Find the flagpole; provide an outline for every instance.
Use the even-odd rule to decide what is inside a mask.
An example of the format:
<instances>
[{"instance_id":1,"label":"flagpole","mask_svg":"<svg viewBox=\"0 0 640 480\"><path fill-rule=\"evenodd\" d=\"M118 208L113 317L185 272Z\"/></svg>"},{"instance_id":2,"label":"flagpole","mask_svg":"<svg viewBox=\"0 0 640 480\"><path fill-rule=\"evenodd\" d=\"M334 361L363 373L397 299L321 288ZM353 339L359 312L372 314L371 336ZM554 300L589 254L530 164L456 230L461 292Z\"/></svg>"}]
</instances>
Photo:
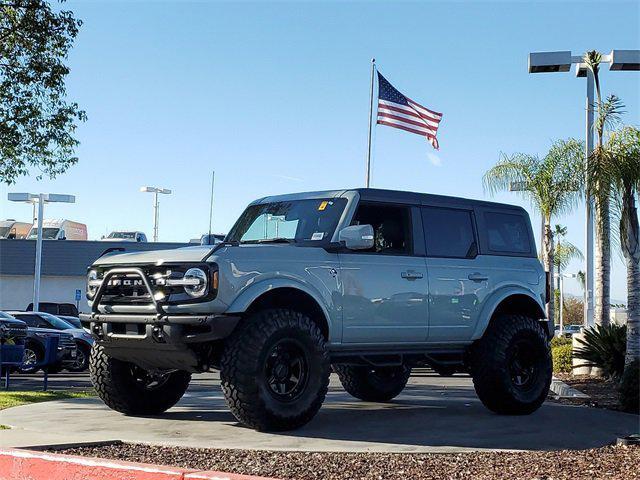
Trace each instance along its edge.
<instances>
[{"instance_id":1,"label":"flagpole","mask_svg":"<svg viewBox=\"0 0 640 480\"><path fill-rule=\"evenodd\" d=\"M208 241L210 241L210 237L212 232L212 222L213 208L214 192L214 188L215 172L216 171L212 170L211 183L211 189L210 204L209 225L209 237Z\"/></svg>"},{"instance_id":2,"label":"flagpole","mask_svg":"<svg viewBox=\"0 0 640 480\"><path fill-rule=\"evenodd\" d=\"M371 166L372 135L373 122L372 122L374 99L374 79L376 67L375 62L375 58L371 58L371 71L370 94L369 124L368 135L368 139L366 173L366 183L365 181L366 188L370 188Z\"/></svg>"}]
</instances>

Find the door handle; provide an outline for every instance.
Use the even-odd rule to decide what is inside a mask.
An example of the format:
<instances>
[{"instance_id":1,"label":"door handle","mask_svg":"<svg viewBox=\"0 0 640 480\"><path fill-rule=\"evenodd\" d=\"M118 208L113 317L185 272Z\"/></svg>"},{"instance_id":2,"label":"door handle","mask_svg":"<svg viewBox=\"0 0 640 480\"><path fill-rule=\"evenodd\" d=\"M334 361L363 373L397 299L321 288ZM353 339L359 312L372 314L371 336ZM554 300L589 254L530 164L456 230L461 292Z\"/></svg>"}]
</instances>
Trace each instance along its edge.
<instances>
[{"instance_id":1,"label":"door handle","mask_svg":"<svg viewBox=\"0 0 640 480\"><path fill-rule=\"evenodd\" d=\"M484 275L480 273L473 273L468 275L468 279L475 282L479 282L488 280L488 276Z\"/></svg>"},{"instance_id":2,"label":"door handle","mask_svg":"<svg viewBox=\"0 0 640 480\"><path fill-rule=\"evenodd\" d=\"M403 271L401 274L402 278L409 280L411 280L423 278L423 274L419 272L411 270L407 270L409 271Z\"/></svg>"}]
</instances>

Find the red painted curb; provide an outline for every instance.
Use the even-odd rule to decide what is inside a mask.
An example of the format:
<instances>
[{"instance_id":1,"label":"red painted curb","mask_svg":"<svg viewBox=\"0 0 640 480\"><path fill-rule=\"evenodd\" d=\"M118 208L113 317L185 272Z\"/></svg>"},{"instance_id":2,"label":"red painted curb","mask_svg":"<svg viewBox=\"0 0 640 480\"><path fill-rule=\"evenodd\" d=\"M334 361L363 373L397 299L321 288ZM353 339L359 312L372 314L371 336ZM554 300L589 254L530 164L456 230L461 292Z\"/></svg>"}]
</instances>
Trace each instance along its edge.
<instances>
[{"instance_id":1,"label":"red painted curb","mask_svg":"<svg viewBox=\"0 0 640 480\"><path fill-rule=\"evenodd\" d=\"M180 468L88 457L30 451L15 449L0 449L0 480L269 480L264 477L217 472L206 472Z\"/></svg>"}]
</instances>

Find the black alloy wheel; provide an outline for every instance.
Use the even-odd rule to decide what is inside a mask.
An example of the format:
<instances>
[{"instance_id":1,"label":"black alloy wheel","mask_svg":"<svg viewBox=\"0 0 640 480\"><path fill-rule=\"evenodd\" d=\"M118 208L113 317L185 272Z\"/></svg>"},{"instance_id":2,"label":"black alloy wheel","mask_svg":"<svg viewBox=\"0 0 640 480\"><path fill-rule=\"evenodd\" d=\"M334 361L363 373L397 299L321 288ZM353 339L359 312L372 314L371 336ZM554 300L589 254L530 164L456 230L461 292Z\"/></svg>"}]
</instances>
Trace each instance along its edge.
<instances>
[{"instance_id":1,"label":"black alloy wheel","mask_svg":"<svg viewBox=\"0 0 640 480\"><path fill-rule=\"evenodd\" d=\"M270 394L280 401L286 402L295 401L304 391L307 384L309 375L308 358L304 348L297 340L290 338L283 338L272 346L266 358L264 373L264 377Z\"/></svg>"}]
</instances>

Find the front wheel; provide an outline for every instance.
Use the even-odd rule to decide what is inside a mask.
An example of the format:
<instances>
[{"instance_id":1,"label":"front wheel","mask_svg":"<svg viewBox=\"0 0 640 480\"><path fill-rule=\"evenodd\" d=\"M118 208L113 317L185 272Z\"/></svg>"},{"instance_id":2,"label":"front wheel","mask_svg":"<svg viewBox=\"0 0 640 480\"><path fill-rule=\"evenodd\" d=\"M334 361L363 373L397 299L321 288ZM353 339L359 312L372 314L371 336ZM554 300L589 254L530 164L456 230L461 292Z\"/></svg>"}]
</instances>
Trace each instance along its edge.
<instances>
[{"instance_id":1,"label":"front wheel","mask_svg":"<svg viewBox=\"0 0 640 480\"><path fill-rule=\"evenodd\" d=\"M353 396L364 401L381 402L387 402L399 395L405 387L411 373L411 368L407 366L381 367L353 366L349 365L334 365L334 369L338 376L341 383L346 391Z\"/></svg>"},{"instance_id":2,"label":"front wheel","mask_svg":"<svg viewBox=\"0 0 640 480\"><path fill-rule=\"evenodd\" d=\"M155 373L147 371L131 363L115 359L105 353L103 347L94 344L91 351L89 365L90 377L98 395L109 408L130 416L158 415L172 407L182 398L188 387L191 377L190 373L182 371L175 371L168 373Z\"/></svg>"},{"instance_id":3,"label":"front wheel","mask_svg":"<svg viewBox=\"0 0 640 480\"><path fill-rule=\"evenodd\" d=\"M23 360L22 364L18 369L20 373L28 374L32 374L37 372L40 368L39 366L44 359L44 349L36 344L28 343L25 347L23 356Z\"/></svg>"},{"instance_id":4,"label":"front wheel","mask_svg":"<svg viewBox=\"0 0 640 480\"><path fill-rule=\"evenodd\" d=\"M473 345L470 352L470 366L476 393L485 406L498 414L517 415L530 414L539 408L547 397L552 376L552 362L550 349L546 334L537 320L521 315L503 315L493 320L482 338Z\"/></svg>"},{"instance_id":5,"label":"front wheel","mask_svg":"<svg viewBox=\"0 0 640 480\"><path fill-rule=\"evenodd\" d=\"M283 431L298 428L310 421L321 407L328 389L330 363L325 340L318 326L307 315L288 309L268 309L254 314L227 340L221 360L221 385L227 403L232 413L241 423L260 431Z\"/></svg>"}]
</instances>

